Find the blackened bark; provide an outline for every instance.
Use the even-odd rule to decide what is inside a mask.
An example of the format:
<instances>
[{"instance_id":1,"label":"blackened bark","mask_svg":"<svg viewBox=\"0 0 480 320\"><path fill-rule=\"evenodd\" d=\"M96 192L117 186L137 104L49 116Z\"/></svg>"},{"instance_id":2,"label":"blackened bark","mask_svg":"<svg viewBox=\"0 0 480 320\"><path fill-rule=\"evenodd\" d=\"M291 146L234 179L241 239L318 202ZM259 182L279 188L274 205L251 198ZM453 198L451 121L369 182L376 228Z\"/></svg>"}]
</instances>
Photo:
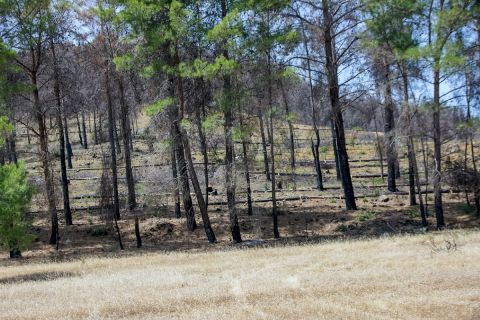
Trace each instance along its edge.
<instances>
[{"instance_id":1,"label":"blackened bark","mask_svg":"<svg viewBox=\"0 0 480 320\"><path fill-rule=\"evenodd\" d=\"M72 169L73 167L72 161L73 153L73 152L69 137L68 123L67 118L64 111L63 118L63 123L65 135L66 155L67 159L67 163L68 169Z\"/></svg>"},{"instance_id":2,"label":"blackened bark","mask_svg":"<svg viewBox=\"0 0 480 320\"><path fill-rule=\"evenodd\" d=\"M82 132L80 122L80 120L77 112L76 117L77 127L79 138L80 143L82 147L84 146Z\"/></svg>"},{"instance_id":3,"label":"blackened bark","mask_svg":"<svg viewBox=\"0 0 480 320\"><path fill-rule=\"evenodd\" d=\"M117 154L121 154L121 149L120 138L118 133L118 129L117 116L115 111L114 109L113 116L113 121L114 121L113 125L114 133L114 137L116 148L116 150Z\"/></svg>"},{"instance_id":4,"label":"blackened bark","mask_svg":"<svg viewBox=\"0 0 480 320\"><path fill-rule=\"evenodd\" d=\"M82 127L83 141L83 145L84 149L88 149L87 133L85 117L84 111L83 110L81 114L82 122Z\"/></svg>"},{"instance_id":5,"label":"blackened bark","mask_svg":"<svg viewBox=\"0 0 480 320\"><path fill-rule=\"evenodd\" d=\"M142 246L142 241L140 231L140 227L139 220L138 216L135 216L134 225L135 223L135 230L136 244L137 248L143 247Z\"/></svg>"},{"instance_id":6,"label":"blackened bark","mask_svg":"<svg viewBox=\"0 0 480 320\"><path fill-rule=\"evenodd\" d=\"M245 176L247 187L247 214L249 215L253 215L252 196L251 185L250 174L250 170L248 154L248 143L245 136L242 135L242 145L243 159L245 172ZM243 129L243 118L241 114L240 117L240 125Z\"/></svg>"},{"instance_id":7,"label":"blackened bark","mask_svg":"<svg viewBox=\"0 0 480 320\"><path fill-rule=\"evenodd\" d=\"M208 198L209 194L208 190L209 186L209 172L208 167L209 165L208 150L206 138L202 124L202 119L205 115L204 104L202 101L203 117L200 113L200 108L197 108L197 129L199 133L200 143L200 147L203 159L203 168L205 187L205 204L208 210Z\"/></svg>"},{"instance_id":8,"label":"blackened bark","mask_svg":"<svg viewBox=\"0 0 480 320\"><path fill-rule=\"evenodd\" d=\"M235 198L234 166L234 156L232 132L233 124L233 120L231 106L225 106L224 117L225 152L225 172L227 195L227 204L229 212L231 233L233 241L237 243L242 242L238 219L236 211ZM227 93L231 88L230 80L227 76L224 80L224 89Z\"/></svg>"},{"instance_id":9,"label":"blackened bark","mask_svg":"<svg viewBox=\"0 0 480 320\"><path fill-rule=\"evenodd\" d=\"M479 188L480 186L479 175L477 169L476 158L474 150L474 143L473 136L474 135L470 134L470 145L472 160L473 168L475 173L474 188L474 199L476 210L477 217L478 216L480 216L480 192Z\"/></svg>"},{"instance_id":10,"label":"blackened bark","mask_svg":"<svg viewBox=\"0 0 480 320\"><path fill-rule=\"evenodd\" d=\"M62 184L63 202L65 221L66 225L72 225L72 214L70 206L69 193L68 181L66 163L65 141L64 132L64 128L62 120L62 108L60 90L60 83L55 47L52 39L50 45L52 53L54 68L54 92L56 100L57 108L57 116L56 114L59 137L59 146L60 160L61 178Z\"/></svg>"},{"instance_id":11,"label":"blackened bark","mask_svg":"<svg viewBox=\"0 0 480 320\"><path fill-rule=\"evenodd\" d=\"M182 130L182 139L183 143L189 172L190 172L190 176L197 200L198 205L200 210L205 232L209 243L215 243L216 239L215 234L211 225L208 213L207 208L196 173L193 163L192 157L187 134L183 129L179 129Z\"/></svg>"},{"instance_id":12,"label":"blackened bark","mask_svg":"<svg viewBox=\"0 0 480 320\"><path fill-rule=\"evenodd\" d=\"M334 49L332 41L332 36L331 32L332 20L328 0L322 0L322 6L324 21L324 46L326 59L327 75L329 87L329 94L332 110L337 148L339 161L339 165L341 173L342 185L344 192L345 202L347 210L355 210L357 209L351 177L346 144L343 119L339 96L339 90L337 68L336 62L334 60Z\"/></svg>"},{"instance_id":13,"label":"blackened bark","mask_svg":"<svg viewBox=\"0 0 480 320\"><path fill-rule=\"evenodd\" d=\"M50 163L48 147L48 136L47 129L45 125L45 118L40 106L40 100L38 91L36 74L32 74L31 77L33 88L33 94L37 125L38 125L39 142L40 146L40 159L42 164L45 183L46 195L48 206L48 211L51 218L51 234L49 243L58 245L58 235L59 231L58 226L58 218L56 208L54 185L52 173L50 166Z\"/></svg>"},{"instance_id":14,"label":"blackened bark","mask_svg":"<svg viewBox=\"0 0 480 320\"><path fill-rule=\"evenodd\" d=\"M186 217L187 227L188 231L194 231L197 226L193 205L190 193L189 178L185 156L184 147L182 139L182 134L179 127L183 116L183 92L182 81L180 77L177 77L169 76L168 92L170 97L175 97L175 80L177 80L177 93L180 101L178 107L174 105L169 106L169 117L171 124L171 135L175 150L179 177L179 182L182 199ZM167 53L171 48L166 48Z\"/></svg>"},{"instance_id":15,"label":"blackened bark","mask_svg":"<svg viewBox=\"0 0 480 320\"><path fill-rule=\"evenodd\" d=\"M386 141L387 159L387 189L392 192L397 191L396 184L396 156L394 136L394 106L392 96L392 92L390 76L390 65L385 56L383 57L384 79L384 104L385 120L384 129Z\"/></svg>"},{"instance_id":16,"label":"blackened bark","mask_svg":"<svg viewBox=\"0 0 480 320\"><path fill-rule=\"evenodd\" d=\"M136 200L135 187L135 183L132 168L131 158L130 137L130 129L128 115L129 112L127 103L125 97L123 81L120 74L116 74L116 80L118 88L120 95L120 117L122 130L122 136L125 167L125 174L127 186L128 200L128 207L130 211L135 208L137 204Z\"/></svg>"},{"instance_id":17,"label":"blackened bark","mask_svg":"<svg viewBox=\"0 0 480 320\"><path fill-rule=\"evenodd\" d=\"M234 147L232 134L233 122L233 117L232 110L233 106L229 105L224 106L224 126L225 148L225 172L227 195L227 204L229 213L231 234L234 242L238 243L242 242L235 201L234 161ZM229 76L225 76L223 80L223 89L225 94L230 94L232 89L231 80ZM221 0L221 18L226 18L228 11L226 0ZM224 57L228 59L229 55L226 45L224 43L223 52Z\"/></svg>"},{"instance_id":18,"label":"blackened bark","mask_svg":"<svg viewBox=\"0 0 480 320\"><path fill-rule=\"evenodd\" d=\"M419 200L419 206L422 223L423 228L428 228L427 214L426 210L421 193L421 187L420 180L416 158L417 157L413 157L413 170L414 172L417 191L418 196ZM409 136L409 143L411 146L413 154L415 154L415 149L413 141L413 137Z\"/></svg>"},{"instance_id":19,"label":"blackened bark","mask_svg":"<svg viewBox=\"0 0 480 320\"><path fill-rule=\"evenodd\" d=\"M17 259L22 258L22 255L20 250L16 248L12 249L9 252L10 259Z\"/></svg>"},{"instance_id":20,"label":"blackened bark","mask_svg":"<svg viewBox=\"0 0 480 320\"><path fill-rule=\"evenodd\" d=\"M174 196L175 206L174 204L175 216L177 218L181 218L180 198L179 189L179 182L177 172L177 165L176 154L175 145L172 141L171 154L171 162L172 174L174 185Z\"/></svg>"},{"instance_id":21,"label":"blackened bark","mask_svg":"<svg viewBox=\"0 0 480 320\"><path fill-rule=\"evenodd\" d=\"M261 139L263 157L264 167L266 178L269 181L271 181L271 178L269 166L269 162L267 148L267 144L265 135L264 126L263 114L259 107L258 112L259 124Z\"/></svg>"},{"instance_id":22,"label":"blackened bark","mask_svg":"<svg viewBox=\"0 0 480 320\"><path fill-rule=\"evenodd\" d=\"M97 118L96 109L94 109L93 114L93 121L94 139L94 144L97 145L98 145L99 141L98 137L97 124Z\"/></svg>"},{"instance_id":23,"label":"blackened bark","mask_svg":"<svg viewBox=\"0 0 480 320\"><path fill-rule=\"evenodd\" d=\"M434 62L434 96L433 125L435 170L433 179L435 212L437 224L437 229L443 229L445 226L442 197L441 186L442 171L441 166L441 137L440 114L440 79L439 62L438 60Z\"/></svg>"},{"instance_id":24,"label":"blackened bark","mask_svg":"<svg viewBox=\"0 0 480 320\"><path fill-rule=\"evenodd\" d=\"M336 132L335 127L335 122L333 119L333 115L330 120L330 124L332 139L332 143L333 147L335 164L336 172L336 179L340 181L341 181L341 172L340 163L339 159L338 152L337 140L335 132Z\"/></svg>"},{"instance_id":25,"label":"blackened bark","mask_svg":"<svg viewBox=\"0 0 480 320\"><path fill-rule=\"evenodd\" d=\"M27 121L27 126L26 130L27 136L27 142L29 146L31 143L30 129L29 128L28 122Z\"/></svg>"},{"instance_id":26,"label":"blackened bark","mask_svg":"<svg viewBox=\"0 0 480 320\"><path fill-rule=\"evenodd\" d=\"M118 187L118 174L116 153L115 134L115 128L114 113L111 92L110 83L109 66L107 66L105 73L105 87L107 103L109 128L109 138L111 159L110 164L111 164L112 178L114 213L113 215L114 217L119 239L119 243L122 250L123 247L119 230L117 223L117 220L120 219L120 209Z\"/></svg>"},{"instance_id":27,"label":"blackened bark","mask_svg":"<svg viewBox=\"0 0 480 320\"><path fill-rule=\"evenodd\" d=\"M314 165L316 172L317 189L324 190L323 185L323 180L320 162L320 155L319 151L320 143L320 136L319 131L317 125L316 115L315 104L313 96L313 81L310 60L309 48L305 31L302 23L302 30L306 55L307 68L307 72L309 83L309 100L312 118L312 124L316 140L311 139L311 147L314 160Z\"/></svg>"}]
</instances>

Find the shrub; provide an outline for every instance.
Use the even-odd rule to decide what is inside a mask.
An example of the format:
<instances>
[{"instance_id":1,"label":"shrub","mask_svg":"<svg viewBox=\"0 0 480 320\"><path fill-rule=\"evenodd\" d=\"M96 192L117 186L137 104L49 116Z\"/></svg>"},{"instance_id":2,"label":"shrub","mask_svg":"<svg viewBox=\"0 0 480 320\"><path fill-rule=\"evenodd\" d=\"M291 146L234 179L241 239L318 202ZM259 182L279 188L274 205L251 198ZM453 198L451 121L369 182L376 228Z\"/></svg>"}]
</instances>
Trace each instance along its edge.
<instances>
[{"instance_id":1,"label":"shrub","mask_svg":"<svg viewBox=\"0 0 480 320\"><path fill-rule=\"evenodd\" d=\"M21 257L21 250L27 249L35 237L28 233L30 227L30 223L25 216L25 210L31 199L33 192L33 188L28 184L25 169L22 162L17 165L6 165L0 166L0 247L9 250L11 258L17 257Z\"/></svg>"},{"instance_id":2,"label":"shrub","mask_svg":"<svg viewBox=\"0 0 480 320\"><path fill-rule=\"evenodd\" d=\"M377 214L376 213L376 212L369 210L364 210L362 211L354 218L358 221L367 221L375 218Z\"/></svg>"}]
</instances>

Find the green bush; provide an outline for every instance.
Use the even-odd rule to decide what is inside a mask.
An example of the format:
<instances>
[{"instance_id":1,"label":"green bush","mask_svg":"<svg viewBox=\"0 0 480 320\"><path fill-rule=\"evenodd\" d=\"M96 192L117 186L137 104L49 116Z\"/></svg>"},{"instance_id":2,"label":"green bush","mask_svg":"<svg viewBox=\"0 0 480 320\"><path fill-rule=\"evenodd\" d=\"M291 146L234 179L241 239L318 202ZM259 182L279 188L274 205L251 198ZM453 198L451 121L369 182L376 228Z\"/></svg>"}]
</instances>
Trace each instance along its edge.
<instances>
[{"instance_id":1,"label":"green bush","mask_svg":"<svg viewBox=\"0 0 480 320\"><path fill-rule=\"evenodd\" d=\"M20 251L28 248L35 237L28 233L30 228L30 223L25 216L25 210L31 199L33 192L32 187L28 184L25 169L22 162L17 165L6 165L0 166L0 247L10 251L11 257L20 256Z\"/></svg>"},{"instance_id":2,"label":"green bush","mask_svg":"<svg viewBox=\"0 0 480 320\"><path fill-rule=\"evenodd\" d=\"M358 221L367 221L375 218L377 214L376 212L369 210L363 210L354 218Z\"/></svg>"}]
</instances>

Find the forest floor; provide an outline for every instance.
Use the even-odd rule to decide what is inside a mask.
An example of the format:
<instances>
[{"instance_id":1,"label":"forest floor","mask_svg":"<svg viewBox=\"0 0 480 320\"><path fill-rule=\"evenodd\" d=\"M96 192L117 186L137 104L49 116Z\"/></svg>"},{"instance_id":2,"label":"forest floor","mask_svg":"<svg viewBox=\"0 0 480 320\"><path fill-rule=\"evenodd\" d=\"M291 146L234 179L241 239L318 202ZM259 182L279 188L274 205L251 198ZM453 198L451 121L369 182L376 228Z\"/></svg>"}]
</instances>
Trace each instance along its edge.
<instances>
[{"instance_id":1,"label":"forest floor","mask_svg":"<svg viewBox=\"0 0 480 320\"><path fill-rule=\"evenodd\" d=\"M197 229L193 232L187 231L185 218L175 218L172 207L145 207L137 209L143 245L141 249L136 248L133 214L123 211L119 225L125 250L120 252L114 228L103 219L98 210L84 211L74 211L72 226L65 226L60 212L60 237L59 250L48 244L50 233L50 220L46 213L37 213L33 216L34 220L32 233L37 237L31 249L23 253L24 258L22 263L31 263L45 260L56 261L88 256L128 255L149 252L157 252L188 251L193 252L227 250L238 247L263 246L275 246L279 244L295 244L314 243L337 239L353 239L403 234L425 234L418 212L418 207L409 207L408 196L403 195L389 194L371 198L366 197L357 200L359 211L345 211L342 199L305 199L294 201L279 201L279 227L281 238L277 240L273 238L271 203L255 203L253 216L247 215L245 206L239 206L238 212L241 231L244 242L237 245L233 244L230 236L228 211L225 205L210 206L209 212L212 225L217 237L217 243L211 245L207 241L199 213L196 209ZM444 193L446 225L447 230L464 229L480 229L480 219L476 216L474 207L467 206L462 194ZM8 253L1 253L0 258L0 265L9 265ZM429 220L431 230L435 229L435 219L432 211Z\"/></svg>"},{"instance_id":2,"label":"forest floor","mask_svg":"<svg viewBox=\"0 0 480 320\"><path fill-rule=\"evenodd\" d=\"M132 256L100 257L88 257L66 261L23 264L17 262L0 268L0 318L5 319L420 319L478 319L480 304L480 233L476 230L458 230L446 232L382 237L352 241L348 240L325 241L319 244L310 244L227 250L208 252L141 253Z\"/></svg>"}]
</instances>

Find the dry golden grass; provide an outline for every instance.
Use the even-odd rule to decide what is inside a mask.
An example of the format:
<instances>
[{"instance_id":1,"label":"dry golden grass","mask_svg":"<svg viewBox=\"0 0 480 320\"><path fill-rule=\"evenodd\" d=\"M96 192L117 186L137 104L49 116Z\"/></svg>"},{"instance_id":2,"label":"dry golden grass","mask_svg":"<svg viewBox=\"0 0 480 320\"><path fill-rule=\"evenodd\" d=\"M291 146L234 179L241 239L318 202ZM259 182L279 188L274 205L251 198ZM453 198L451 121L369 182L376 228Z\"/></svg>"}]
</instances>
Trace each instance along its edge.
<instances>
[{"instance_id":1,"label":"dry golden grass","mask_svg":"<svg viewBox=\"0 0 480 320\"><path fill-rule=\"evenodd\" d=\"M198 253L153 254L118 258L95 258L61 263L25 264L0 268L0 319L259 319L478 319L480 310L480 231L471 231L430 235L408 236L357 241L334 242L314 245ZM445 240L456 243L456 250L448 249Z\"/></svg>"}]
</instances>

